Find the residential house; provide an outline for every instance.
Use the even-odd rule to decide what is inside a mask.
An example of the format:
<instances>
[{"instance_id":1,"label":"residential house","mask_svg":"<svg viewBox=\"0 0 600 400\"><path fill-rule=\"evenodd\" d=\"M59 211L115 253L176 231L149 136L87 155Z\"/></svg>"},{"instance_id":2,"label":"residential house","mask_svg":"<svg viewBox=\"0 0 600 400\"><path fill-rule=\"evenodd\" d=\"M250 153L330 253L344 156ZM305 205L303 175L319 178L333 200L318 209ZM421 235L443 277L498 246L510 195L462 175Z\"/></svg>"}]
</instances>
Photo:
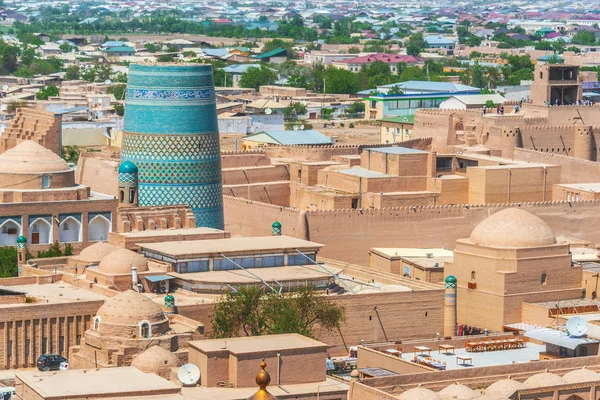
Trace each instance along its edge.
<instances>
[{"instance_id":1,"label":"residential house","mask_svg":"<svg viewBox=\"0 0 600 400\"><path fill-rule=\"evenodd\" d=\"M240 87L239 82L242 74L246 72L250 68L261 68L260 64L235 64L222 68L226 75L226 86L229 86L229 82L231 82L231 87L236 88ZM227 79L228 76L231 79Z\"/></svg>"},{"instance_id":2,"label":"residential house","mask_svg":"<svg viewBox=\"0 0 600 400\"><path fill-rule=\"evenodd\" d=\"M456 40L448 38L443 36L437 35L430 35L424 37L425 42L427 42L429 48L445 50L447 54L453 54L454 49L456 44Z\"/></svg>"},{"instance_id":3,"label":"residential house","mask_svg":"<svg viewBox=\"0 0 600 400\"><path fill-rule=\"evenodd\" d=\"M244 137L242 146L244 150L248 150L258 146L279 145L330 145L334 143L330 138L315 130L282 130L280 131L271 131L252 134Z\"/></svg>"},{"instance_id":4,"label":"residential house","mask_svg":"<svg viewBox=\"0 0 600 400\"><path fill-rule=\"evenodd\" d=\"M409 65L414 65L423 64L424 62L423 58L407 55L381 53L369 54L369 55L354 57L332 62L333 66L351 71L352 72L359 72L364 65L367 66L377 61L385 63L389 65L392 73L397 73L397 68L398 64L403 63Z\"/></svg>"},{"instance_id":5,"label":"residential house","mask_svg":"<svg viewBox=\"0 0 600 400\"><path fill-rule=\"evenodd\" d=\"M288 53L287 49L283 48L278 48L273 50L266 53L261 54L252 56L252 58L256 59L262 62L268 62L278 64L280 64L287 61L287 57Z\"/></svg>"}]
</instances>

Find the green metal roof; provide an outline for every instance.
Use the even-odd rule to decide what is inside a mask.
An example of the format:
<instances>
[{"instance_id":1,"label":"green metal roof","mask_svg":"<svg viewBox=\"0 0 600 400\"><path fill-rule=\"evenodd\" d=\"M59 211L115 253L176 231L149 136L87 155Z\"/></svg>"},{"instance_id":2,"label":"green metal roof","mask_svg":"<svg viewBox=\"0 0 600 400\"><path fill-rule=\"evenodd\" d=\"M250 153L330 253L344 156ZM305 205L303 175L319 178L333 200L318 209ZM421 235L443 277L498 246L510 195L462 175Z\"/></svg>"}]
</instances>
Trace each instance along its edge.
<instances>
[{"instance_id":1,"label":"green metal roof","mask_svg":"<svg viewBox=\"0 0 600 400\"><path fill-rule=\"evenodd\" d=\"M405 116L402 116L387 118L382 119L381 121L384 122L401 123L408 124L414 124L414 115L409 115Z\"/></svg>"},{"instance_id":2,"label":"green metal roof","mask_svg":"<svg viewBox=\"0 0 600 400\"><path fill-rule=\"evenodd\" d=\"M269 52L257 55L251 56L254 58L261 59L273 57L285 52L287 53L287 49L283 48L278 48Z\"/></svg>"},{"instance_id":3,"label":"green metal roof","mask_svg":"<svg viewBox=\"0 0 600 400\"><path fill-rule=\"evenodd\" d=\"M121 53L126 52L135 53L135 49L133 47L127 46L118 46L116 47L111 47L104 50L105 53L113 53L113 52L117 53Z\"/></svg>"}]
</instances>

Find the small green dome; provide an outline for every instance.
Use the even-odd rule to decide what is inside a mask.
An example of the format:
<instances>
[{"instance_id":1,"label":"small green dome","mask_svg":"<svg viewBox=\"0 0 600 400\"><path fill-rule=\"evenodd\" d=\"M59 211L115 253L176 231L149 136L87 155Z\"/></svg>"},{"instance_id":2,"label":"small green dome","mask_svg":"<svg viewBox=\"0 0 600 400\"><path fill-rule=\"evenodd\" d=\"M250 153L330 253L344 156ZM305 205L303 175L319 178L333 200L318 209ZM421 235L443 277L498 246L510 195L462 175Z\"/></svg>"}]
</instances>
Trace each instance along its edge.
<instances>
[{"instance_id":1,"label":"small green dome","mask_svg":"<svg viewBox=\"0 0 600 400\"><path fill-rule=\"evenodd\" d=\"M282 227L281 223L280 223L277 221L276 221L272 224L272 228L280 228Z\"/></svg>"},{"instance_id":2,"label":"small green dome","mask_svg":"<svg viewBox=\"0 0 600 400\"><path fill-rule=\"evenodd\" d=\"M27 243L27 240L25 236L21 235L17 238L17 243Z\"/></svg>"},{"instance_id":3,"label":"small green dome","mask_svg":"<svg viewBox=\"0 0 600 400\"><path fill-rule=\"evenodd\" d=\"M457 280L455 276L451 275L450 274L447 278L446 276L445 283L457 283Z\"/></svg>"},{"instance_id":4,"label":"small green dome","mask_svg":"<svg viewBox=\"0 0 600 400\"><path fill-rule=\"evenodd\" d=\"M122 163L121 163L118 169L119 174L120 173L138 173L138 167L132 162L128 160Z\"/></svg>"}]
</instances>

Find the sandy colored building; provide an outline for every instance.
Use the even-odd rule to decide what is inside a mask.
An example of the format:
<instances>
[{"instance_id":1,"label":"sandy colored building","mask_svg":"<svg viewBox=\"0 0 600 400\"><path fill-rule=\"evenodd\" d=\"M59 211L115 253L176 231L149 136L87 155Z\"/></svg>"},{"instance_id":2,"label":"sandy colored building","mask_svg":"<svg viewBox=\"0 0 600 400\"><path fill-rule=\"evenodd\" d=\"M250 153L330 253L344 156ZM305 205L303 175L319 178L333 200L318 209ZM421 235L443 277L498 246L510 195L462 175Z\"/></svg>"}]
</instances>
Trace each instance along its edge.
<instances>
[{"instance_id":1,"label":"sandy colored building","mask_svg":"<svg viewBox=\"0 0 600 400\"><path fill-rule=\"evenodd\" d=\"M1 191L0 210L0 245L16 245L18 236L23 236L28 240L30 252L46 249L49 245L55 242L71 244L75 250L79 250L91 243L108 239L108 233L115 229L117 200L113 197L94 192L89 187L75 184L75 171L62 159L50 150L30 140L21 142L0 155L0 177L4 187Z\"/></svg>"},{"instance_id":2,"label":"sandy colored building","mask_svg":"<svg viewBox=\"0 0 600 400\"><path fill-rule=\"evenodd\" d=\"M439 283L444 281L444 263L448 261L452 261L453 252L449 250L436 248L422 249L398 248L372 248L369 253L369 267L375 270L388 272L408 278L428 282Z\"/></svg>"},{"instance_id":3,"label":"sandy colored building","mask_svg":"<svg viewBox=\"0 0 600 400\"><path fill-rule=\"evenodd\" d=\"M528 302L555 301L558 297L562 300L582 298L582 272L580 266L571 264L571 257L568 243L558 242L551 228L539 218L521 209L511 208L497 212L476 226L468 239L459 239L456 244L453 262L445 262L445 274L456 276L458 288L457 298L458 323L481 327L494 331L502 331L505 325L523 321L522 304Z\"/></svg>"}]
</instances>

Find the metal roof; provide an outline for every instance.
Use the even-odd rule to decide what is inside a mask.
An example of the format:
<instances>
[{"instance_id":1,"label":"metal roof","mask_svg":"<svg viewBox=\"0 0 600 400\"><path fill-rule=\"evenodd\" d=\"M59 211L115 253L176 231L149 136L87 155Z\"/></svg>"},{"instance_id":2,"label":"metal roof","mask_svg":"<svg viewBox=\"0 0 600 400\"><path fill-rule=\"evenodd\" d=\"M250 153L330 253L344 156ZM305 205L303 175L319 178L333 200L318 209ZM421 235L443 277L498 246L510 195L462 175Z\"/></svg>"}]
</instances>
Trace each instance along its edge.
<instances>
[{"instance_id":1,"label":"metal roof","mask_svg":"<svg viewBox=\"0 0 600 400\"><path fill-rule=\"evenodd\" d=\"M530 330L525 332L525 336L532 339L574 350L580 345L600 343L599 341L582 337L576 337L570 336L566 333L554 329L546 328L541 328L539 329Z\"/></svg>"},{"instance_id":2,"label":"metal roof","mask_svg":"<svg viewBox=\"0 0 600 400\"><path fill-rule=\"evenodd\" d=\"M149 281L154 283L155 282L159 282L165 280L170 280L175 278L170 276L164 275L156 275L154 276L146 276L145 278Z\"/></svg>"},{"instance_id":3,"label":"metal roof","mask_svg":"<svg viewBox=\"0 0 600 400\"><path fill-rule=\"evenodd\" d=\"M278 48L273 50L266 53L257 55L253 55L252 58L261 59L269 58L272 57L279 56L283 53L286 53L287 56L287 49L283 48Z\"/></svg>"},{"instance_id":4,"label":"metal roof","mask_svg":"<svg viewBox=\"0 0 600 400\"><path fill-rule=\"evenodd\" d=\"M393 175L386 174L379 172L358 167L354 167L349 169L339 170L337 172L345 174L357 176L363 178L380 178L393 177Z\"/></svg>"},{"instance_id":5,"label":"metal roof","mask_svg":"<svg viewBox=\"0 0 600 400\"><path fill-rule=\"evenodd\" d=\"M475 91L479 93L480 89L476 87L461 84L457 83L447 82L419 81L415 80L400 82L381 86L377 88L391 88L396 86L405 91L417 91L440 92L444 93L449 92L454 92Z\"/></svg>"},{"instance_id":6,"label":"metal roof","mask_svg":"<svg viewBox=\"0 0 600 400\"><path fill-rule=\"evenodd\" d=\"M227 73L236 73L240 74L246 72L250 68L261 68L261 64L239 64L235 65L231 65L227 67L223 68L223 71Z\"/></svg>"}]
</instances>

